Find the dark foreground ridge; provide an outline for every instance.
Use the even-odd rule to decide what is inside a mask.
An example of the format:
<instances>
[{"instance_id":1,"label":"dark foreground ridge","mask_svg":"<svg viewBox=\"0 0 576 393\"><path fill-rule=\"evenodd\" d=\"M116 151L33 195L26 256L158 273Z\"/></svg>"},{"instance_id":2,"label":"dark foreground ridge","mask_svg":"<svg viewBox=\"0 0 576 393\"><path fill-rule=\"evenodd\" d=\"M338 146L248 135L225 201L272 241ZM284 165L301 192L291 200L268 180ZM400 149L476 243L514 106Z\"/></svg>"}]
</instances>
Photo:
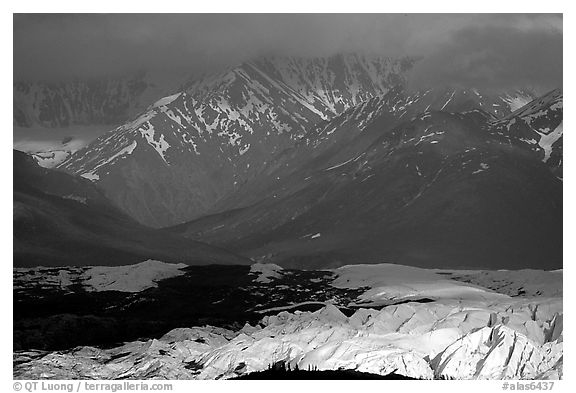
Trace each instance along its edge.
<instances>
[{"instance_id":1,"label":"dark foreground ridge","mask_svg":"<svg viewBox=\"0 0 576 393\"><path fill-rule=\"evenodd\" d=\"M351 370L307 370L291 369L282 362L272 365L268 370L250 373L231 379L238 380L415 380L417 379L394 373L394 372L386 375L382 375Z\"/></svg>"},{"instance_id":2,"label":"dark foreground ridge","mask_svg":"<svg viewBox=\"0 0 576 393\"><path fill-rule=\"evenodd\" d=\"M416 379L392 373L384 376L376 374L366 373L353 370L336 370L314 371L306 371L302 370L292 371L279 371L271 369L265 371L252 373L236 378L231 378L237 380L414 380Z\"/></svg>"}]
</instances>

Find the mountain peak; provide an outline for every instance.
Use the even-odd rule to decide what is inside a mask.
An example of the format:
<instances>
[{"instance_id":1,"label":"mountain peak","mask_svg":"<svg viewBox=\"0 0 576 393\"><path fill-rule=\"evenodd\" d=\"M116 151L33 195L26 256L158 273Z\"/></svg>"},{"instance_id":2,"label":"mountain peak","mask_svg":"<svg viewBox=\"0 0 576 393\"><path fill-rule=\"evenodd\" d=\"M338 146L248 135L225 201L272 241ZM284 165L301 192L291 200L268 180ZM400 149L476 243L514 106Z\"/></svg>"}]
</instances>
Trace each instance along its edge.
<instances>
[{"instance_id":1,"label":"mountain peak","mask_svg":"<svg viewBox=\"0 0 576 393\"><path fill-rule=\"evenodd\" d=\"M60 168L96 181L113 200L142 222L156 226L173 224L191 219L206 212L216 201L239 187L242 183L255 176L260 168L254 162L265 163L275 154L293 145L316 123L330 118L371 98L385 94L394 86L404 81L405 61L383 58L374 60L354 55L343 55L330 58L268 58L252 61L185 84L182 93L168 95L149 106L146 110L114 130L102 136L61 164ZM136 190L143 185L170 193L169 198L161 197L161 193L144 196ZM125 183L128 175L135 190L125 188L119 196L116 190L118 182Z\"/></svg>"}]
</instances>

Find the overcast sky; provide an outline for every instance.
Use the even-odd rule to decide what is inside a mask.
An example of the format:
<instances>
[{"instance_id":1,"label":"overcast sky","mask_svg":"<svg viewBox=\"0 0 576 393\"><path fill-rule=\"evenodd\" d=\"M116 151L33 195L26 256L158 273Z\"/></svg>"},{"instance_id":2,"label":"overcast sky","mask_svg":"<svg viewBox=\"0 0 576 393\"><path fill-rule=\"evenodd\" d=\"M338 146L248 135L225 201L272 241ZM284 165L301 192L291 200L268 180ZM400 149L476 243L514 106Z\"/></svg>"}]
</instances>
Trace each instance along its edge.
<instances>
[{"instance_id":1,"label":"overcast sky","mask_svg":"<svg viewBox=\"0 0 576 393\"><path fill-rule=\"evenodd\" d=\"M281 55L320 56L352 51L395 56L422 56L412 76L412 84L419 87L450 83L476 87L524 87L553 88L562 86L562 16L550 14L463 14L335 14L331 15L313 14L278 15L256 14L109 14L14 15L14 79L43 79L54 81L64 78L115 75L139 69L167 70L184 67L193 72L203 72L239 63L250 58L272 54Z\"/></svg>"}]
</instances>

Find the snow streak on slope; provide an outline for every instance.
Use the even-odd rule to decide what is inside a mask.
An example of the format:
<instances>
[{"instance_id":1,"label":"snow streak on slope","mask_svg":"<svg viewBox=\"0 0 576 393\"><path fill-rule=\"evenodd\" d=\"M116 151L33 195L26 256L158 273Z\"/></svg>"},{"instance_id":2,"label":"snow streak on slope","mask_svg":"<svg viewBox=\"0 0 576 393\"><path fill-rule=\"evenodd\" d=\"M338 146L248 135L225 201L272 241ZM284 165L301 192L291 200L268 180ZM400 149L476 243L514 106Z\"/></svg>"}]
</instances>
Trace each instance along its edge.
<instances>
[{"instance_id":1,"label":"snow streak on slope","mask_svg":"<svg viewBox=\"0 0 576 393\"><path fill-rule=\"evenodd\" d=\"M550 157L552 152L553 146L563 135L563 124L562 122L552 131L547 134L538 132L541 136L538 143L540 147L544 150L544 156L543 161L546 162L548 161Z\"/></svg>"},{"instance_id":2,"label":"snow streak on slope","mask_svg":"<svg viewBox=\"0 0 576 393\"><path fill-rule=\"evenodd\" d=\"M330 121L321 123L305 136L308 144L312 143L316 147L324 141L331 140L333 132L344 132L351 128L356 128L361 131L377 121L382 122L383 117L389 120L390 125L400 121L415 120L419 115L422 121L431 116L431 112L438 111L470 113L474 112L483 113L487 116L501 117L512 113L512 108L500 93L485 93L481 95L475 94L473 90L461 89L441 88L409 92L400 87L396 87L384 95L371 98L347 110ZM518 93L517 94L527 100L528 93Z\"/></svg>"}]
</instances>

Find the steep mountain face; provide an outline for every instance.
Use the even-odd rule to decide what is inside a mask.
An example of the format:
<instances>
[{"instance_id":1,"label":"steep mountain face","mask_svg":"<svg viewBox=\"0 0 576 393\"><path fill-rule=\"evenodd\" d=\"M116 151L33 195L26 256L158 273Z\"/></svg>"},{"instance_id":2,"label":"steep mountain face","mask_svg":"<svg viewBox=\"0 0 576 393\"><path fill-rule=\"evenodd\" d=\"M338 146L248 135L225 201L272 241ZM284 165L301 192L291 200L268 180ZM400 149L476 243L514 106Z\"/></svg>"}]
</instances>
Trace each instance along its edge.
<instances>
[{"instance_id":1,"label":"steep mountain face","mask_svg":"<svg viewBox=\"0 0 576 393\"><path fill-rule=\"evenodd\" d=\"M281 57L264 58L255 62L256 66L274 79L284 83L303 96L310 102L320 102L333 114L338 114L373 97L379 96L387 92L391 86L401 85L405 83L405 73L411 70L415 59L405 58L394 60L385 58L360 56L356 54L346 54L323 58L308 59L293 57L289 58Z\"/></svg>"},{"instance_id":2,"label":"steep mountain face","mask_svg":"<svg viewBox=\"0 0 576 393\"><path fill-rule=\"evenodd\" d=\"M37 165L33 158L21 152L14 151L13 225L14 229L14 266L46 266L123 265L154 258L169 262L183 262L189 264L244 264L250 261L220 249L173 235L164 231L150 229L136 222L112 204L94 184L88 180L61 172L42 168Z\"/></svg>"},{"instance_id":3,"label":"steep mountain face","mask_svg":"<svg viewBox=\"0 0 576 393\"><path fill-rule=\"evenodd\" d=\"M555 91L531 103L500 121L480 109L465 110L474 106L468 101L451 103L460 113L447 113L448 104L439 104L429 93L407 96L395 90L383 97L369 101L316 128L292 149L286 151L264 169L261 177L223 200L217 208L225 211L173 228L176 232L233 250L247 256L289 266L327 266L361 262L374 263L388 260L410 265L425 266L511 268L539 267L557 268L562 266L562 182L552 173L556 170L545 161L548 144L525 143L526 136L547 134L562 125L562 92ZM503 124L511 124L513 132L507 134Z\"/></svg>"},{"instance_id":4,"label":"steep mountain face","mask_svg":"<svg viewBox=\"0 0 576 393\"><path fill-rule=\"evenodd\" d=\"M122 77L65 81L58 83L15 81L13 87L13 100L14 104L13 121L14 126L23 127L39 126L48 128L98 124L115 125L122 123L129 117L143 110L158 97L178 89L179 85L186 81L185 72L179 71L164 75L156 74L149 72L140 72Z\"/></svg>"},{"instance_id":5,"label":"steep mountain face","mask_svg":"<svg viewBox=\"0 0 576 393\"><path fill-rule=\"evenodd\" d=\"M291 146L319 121L330 118L368 98L384 94L394 85L404 80L404 73L411 65L411 60L371 59L352 55L321 59L268 59L245 63L220 74L187 83L184 92L163 98L133 120L102 136L84 149L78 151L62 164L59 168L95 181L104 191L108 197L140 222L154 226L166 226L187 221L202 215L212 208L215 202L239 188L240 184L253 178L273 155Z\"/></svg>"}]
</instances>

